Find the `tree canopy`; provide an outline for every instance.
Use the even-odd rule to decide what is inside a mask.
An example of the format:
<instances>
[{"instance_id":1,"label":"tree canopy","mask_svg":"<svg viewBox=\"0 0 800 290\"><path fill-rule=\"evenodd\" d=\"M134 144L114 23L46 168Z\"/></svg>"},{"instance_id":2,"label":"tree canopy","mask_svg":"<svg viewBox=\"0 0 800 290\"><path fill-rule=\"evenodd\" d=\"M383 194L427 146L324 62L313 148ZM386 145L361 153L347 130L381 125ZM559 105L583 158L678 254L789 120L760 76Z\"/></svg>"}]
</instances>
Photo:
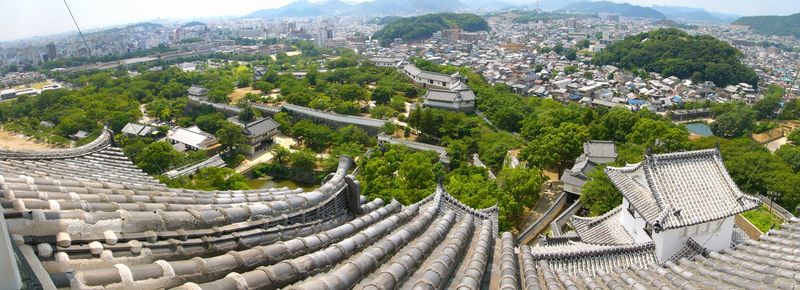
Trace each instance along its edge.
<instances>
[{"instance_id":1,"label":"tree canopy","mask_svg":"<svg viewBox=\"0 0 800 290\"><path fill-rule=\"evenodd\" d=\"M438 13L436 14L429 14L398 19L392 21L378 31L373 34L372 38L380 41L381 45L386 45L392 42L396 38L401 38L405 41L413 41L420 40L431 37L433 32L446 29L457 27L469 32L485 30L488 31L489 27L485 19L477 15L472 14Z\"/></svg>"},{"instance_id":2,"label":"tree canopy","mask_svg":"<svg viewBox=\"0 0 800 290\"><path fill-rule=\"evenodd\" d=\"M742 63L743 54L738 50L727 43L708 35L691 35L678 29L659 29L627 37L623 40L611 44L604 50L594 56L593 63L601 65L609 64L620 66L629 69L643 69L649 72L655 72L667 76L675 76L681 78L713 81L717 86L725 86L731 84L748 83L754 86L758 86L758 77L752 69Z\"/></svg>"}]
</instances>

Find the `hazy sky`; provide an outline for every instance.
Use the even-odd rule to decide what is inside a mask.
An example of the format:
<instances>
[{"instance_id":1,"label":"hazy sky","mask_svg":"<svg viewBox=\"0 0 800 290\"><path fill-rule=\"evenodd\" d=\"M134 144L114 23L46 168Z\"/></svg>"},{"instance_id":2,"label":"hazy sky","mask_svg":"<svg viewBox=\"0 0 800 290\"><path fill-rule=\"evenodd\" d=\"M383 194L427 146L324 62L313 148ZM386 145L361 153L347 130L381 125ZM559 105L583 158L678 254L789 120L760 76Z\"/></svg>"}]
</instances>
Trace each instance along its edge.
<instances>
[{"instance_id":1,"label":"hazy sky","mask_svg":"<svg viewBox=\"0 0 800 290\"><path fill-rule=\"evenodd\" d=\"M195 17L243 15L259 9L280 7L293 1L288 0L140 0L67 0L81 28L85 30L102 27L163 18L180 19ZM40 35L64 32L75 31L75 27L71 20L62 0L0 0L0 41L11 40ZM704 8L714 11L744 15L766 15L773 14L786 15L800 12L800 0L630 0L626 2L648 6L655 4L664 5L675 5ZM512 3L536 3L532 0L505 0ZM351 0L350 2L362 2L366 0Z\"/></svg>"}]
</instances>

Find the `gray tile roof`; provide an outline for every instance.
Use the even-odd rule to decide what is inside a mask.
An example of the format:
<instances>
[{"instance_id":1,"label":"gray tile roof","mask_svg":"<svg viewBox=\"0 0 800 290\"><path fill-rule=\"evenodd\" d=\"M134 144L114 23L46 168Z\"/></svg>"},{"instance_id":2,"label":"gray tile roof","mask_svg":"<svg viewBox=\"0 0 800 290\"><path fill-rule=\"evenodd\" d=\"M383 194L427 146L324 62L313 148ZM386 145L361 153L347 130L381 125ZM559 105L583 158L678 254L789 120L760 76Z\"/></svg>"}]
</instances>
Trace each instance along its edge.
<instances>
[{"instance_id":1,"label":"gray tile roof","mask_svg":"<svg viewBox=\"0 0 800 290\"><path fill-rule=\"evenodd\" d=\"M318 190L307 191L282 188L252 190L212 191L168 188L135 168L119 150L102 141L75 149L32 154L0 154L0 203L10 236L24 254L19 258L41 270L32 275L62 288L87 289L243 289L255 288L314 289L530 289L725 288L791 289L798 286L800 251L800 218L791 220L757 240L746 240L730 249L698 255L689 250L662 265L655 264L652 243L634 245L612 244L603 245L571 240L532 248L515 245L511 233L497 234L498 207L476 210L459 202L441 187L418 203L407 205L378 199L368 202L359 195L360 183L348 174L353 160L343 156L337 169ZM578 232L601 229L616 213L578 221Z\"/></svg>"},{"instance_id":2,"label":"gray tile roof","mask_svg":"<svg viewBox=\"0 0 800 290\"><path fill-rule=\"evenodd\" d=\"M668 229L687 226L720 219L752 209L759 205L759 200L740 191L727 172L717 149L654 155L649 156L641 163L620 168L610 167L605 170L609 178L647 222L654 226Z\"/></svg>"},{"instance_id":3,"label":"gray tile roof","mask_svg":"<svg viewBox=\"0 0 800 290\"><path fill-rule=\"evenodd\" d=\"M476 210L459 202L441 188L417 204L404 206L395 201L386 203L379 199L367 203L359 194L359 183L347 174L353 161L345 156L337 170L319 189L307 192L282 188L239 191L206 191L168 188L140 171L116 148L106 144L72 150L84 155L39 154L40 159L22 154L23 159L4 158L0 163L1 203L8 228L18 245L35 253L30 263L39 263L48 272L39 279L52 279L56 286L83 289L106 288L224 288L243 283L250 287L318 289L322 287L346 288L397 285L446 288L461 285L470 289L488 288L488 267L494 263L491 253L497 233L498 207ZM82 170L71 170L60 163L82 165Z\"/></svg>"},{"instance_id":4,"label":"gray tile roof","mask_svg":"<svg viewBox=\"0 0 800 290\"><path fill-rule=\"evenodd\" d=\"M661 265L645 260L614 263L614 256L620 257L627 256L623 260L631 258L629 251L599 253L595 251L565 253L560 260L546 259L526 246L521 246L521 289L528 289L689 289L797 289L800 283L797 278L800 273L800 269L797 265L800 248L797 238L800 233L800 219L793 219L781 226L781 230L773 230L763 236L760 241L748 240L729 249L701 254L687 246L686 257L676 257L674 261L667 261ZM597 266L598 261L602 267Z\"/></svg>"},{"instance_id":5,"label":"gray tile roof","mask_svg":"<svg viewBox=\"0 0 800 290\"><path fill-rule=\"evenodd\" d=\"M147 136L156 131L157 131L157 128L150 126L133 123L127 123L121 131L123 133L139 136Z\"/></svg>"},{"instance_id":6,"label":"gray tile roof","mask_svg":"<svg viewBox=\"0 0 800 290\"><path fill-rule=\"evenodd\" d=\"M267 118L262 118L258 119L246 124L244 127L245 134L249 136L261 136L267 134L267 133L277 129L279 126L279 124L270 118L266 117Z\"/></svg>"},{"instance_id":7,"label":"gray tile roof","mask_svg":"<svg viewBox=\"0 0 800 290\"><path fill-rule=\"evenodd\" d=\"M205 96L208 92L208 90L202 87L193 85L188 88L187 91L188 94L194 96Z\"/></svg>"},{"instance_id":8,"label":"gray tile roof","mask_svg":"<svg viewBox=\"0 0 800 290\"><path fill-rule=\"evenodd\" d=\"M590 140L584 144L584 154L590 157L599 157L616 158L617 154L614 142L612 141L608 141Z\"/></svg>"},{"instance_id":9,"label":"gray tile roof","mask_svg":"<svg viewBox=\"0 0 800 290\"><path fill-rule=\"evenodd\" d=\"M654 263L656 260L654 252L655 247L653 243L630 245L599 245L580 242L570 242L564 245L544 246L534 247L522 246L523 258L527 255L531 255L532 260L543 262L551 268L564 271L571 275L584 272L609 271L615 267L636 264L645 264Z\"/></svg>"},{"instance_id":10,"label":"gray tile roof","mask_svg":"<svg viewBox=\"0 0 800 290\"><path fill-rule=\"evenodd\" d=\"M197 173L200 169L212 167L220 168L226 166L226 164L219 154L217 154L209 158L200 162L181 167L167 172L164 175L170 178L174 178L182 176L186 176L191 175Z\"/></svg>"},{"instance_id":11,"label":"gray tile roof","mask_svg":"<svg viewBox=\"0 0 800 290\"><path fill-rule=\"evenodd\" d=\"M282 108L289 111L305 115L311 117L323 119L338 123L355 125L368 127L379 128L383 126L387 121L383 120L355 116L343 115L335 113L316 110L310 108L289 104L284 104Z\"/></svg>"},{"instance_id":12,"label":"gray tile roof","mask_svg":"<svg viewBox=\"0 0 800 290\"><path fill-rule=\"evenodd\" d=\"M445 90L429 89L423 97L424 99L438 101L448 102L469 101L474 101L475 97L474 93L470 90L453 91Z\"/></svg>"},{"instance_id":13,"label":"gray tile roof","mask_svg":"<svg viewBox=\"0 0 800 290\"><path fill-rule=\"evenodd\" d=\"M599 217L583 217L573 216L570 221L575 230L580 237L581 241L587 243L605 245L619 245L634 244L634 240L622 225L621 214L622 207L620 206Z\"/></svg>"}]
</instances>

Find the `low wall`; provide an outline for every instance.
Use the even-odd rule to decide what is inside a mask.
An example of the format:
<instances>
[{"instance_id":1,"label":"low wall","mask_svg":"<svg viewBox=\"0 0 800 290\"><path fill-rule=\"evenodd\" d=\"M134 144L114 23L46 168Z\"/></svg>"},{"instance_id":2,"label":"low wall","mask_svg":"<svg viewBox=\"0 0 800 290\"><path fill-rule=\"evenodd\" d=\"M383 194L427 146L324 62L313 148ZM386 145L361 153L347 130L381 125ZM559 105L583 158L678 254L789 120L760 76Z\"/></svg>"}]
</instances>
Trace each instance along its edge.
<instances>
[{"instance_id":1,"label":"low wall","mask_svg":"<svg viewBox=\"0 0 800 290\"><path fill-rule=\"evenodd\" d=\"M759 194L757 196L760 200L768 209L771 208L773 213L780 217L781 218L787 221L794 217L795 217L792 213L782 207L778 204L772 201L767 197Z\"/></svg>"},{"instance_id":2,"label":"low wall","mask_svg":"<svg viewBox=\"0 0 800 290\"><path fill-rule=\"evenodd\" d=\"M566 204L568 194L563 191L550 208L536 221L522 231L517 238L516 243L520 245L528 244L539 235L539 233L547 227L553 219L557 217Z\"/></svg>"},{"instance_id":3,"label":"low wall","mask_svg":"<svg viewBox=\"0 0 800 290\"><path fill-rule=\"evenodd\" d=\"M559 236L563 234L561 230L563 226L569 219L571 217L576 214L579 210L583 208L582 204L578 201L576 201L553 221L550 225L553 236Z\"/></svg>"},{"instance_id":4,"label":"low wall","mask_svg":"<svg viewBox=\"0 0 800 290\"><path fill-rule=\"evenodd\" d=\"M740 214L735 215L735 225L744 231L751 239L756 240L760 239L762 233L759 229Z\"/></svg>"}]
</instances>

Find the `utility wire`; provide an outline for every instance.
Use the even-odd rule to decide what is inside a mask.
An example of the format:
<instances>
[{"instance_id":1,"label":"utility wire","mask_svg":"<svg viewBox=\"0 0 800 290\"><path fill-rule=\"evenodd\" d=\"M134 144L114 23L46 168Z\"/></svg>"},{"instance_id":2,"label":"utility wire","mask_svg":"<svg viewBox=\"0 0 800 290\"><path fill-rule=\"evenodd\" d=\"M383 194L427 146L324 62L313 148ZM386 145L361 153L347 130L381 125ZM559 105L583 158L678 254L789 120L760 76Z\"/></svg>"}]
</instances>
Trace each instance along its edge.
<instances>
[{"instance_id":1,"label":"utility wire","mask_svg":"<svg viewBox=\"0 0 800 290\"><path fill-rule=\"evenodd\" d=\"M788 96L788 91L792 89L795 86L798 79L798 75L800 75L800 64L795 72L795 76L792 82L788 88L784 90L784 94L781 98L785 101ZM759 169L763 160L763 158L757 161L756 165L753 170L749 175L746 184L745 182L745 187L749 186L753 176ZM713 235L709 235L709 236L703 243L699 250L690 255L693 256L704 250L706 245L710 240ZM785 103L772 118L776 121L785 108ZM714 233L718 231L722 225L722 222L720 222L712 233ZM735 206L730 214L732 215L738 210Z\"/></svg>"},{"instance_id":2,"label":"utility wire","mask_svg":"<svg viewBox=\"0 0 800 290\"><path fill-rule=\"evenodd\" d=\"M92 56L92 54L91 50L73 14L66 0L63 0L64 3L77 29L86 48L89 55L90 60Z\"/></svg>"}]
</instances>

